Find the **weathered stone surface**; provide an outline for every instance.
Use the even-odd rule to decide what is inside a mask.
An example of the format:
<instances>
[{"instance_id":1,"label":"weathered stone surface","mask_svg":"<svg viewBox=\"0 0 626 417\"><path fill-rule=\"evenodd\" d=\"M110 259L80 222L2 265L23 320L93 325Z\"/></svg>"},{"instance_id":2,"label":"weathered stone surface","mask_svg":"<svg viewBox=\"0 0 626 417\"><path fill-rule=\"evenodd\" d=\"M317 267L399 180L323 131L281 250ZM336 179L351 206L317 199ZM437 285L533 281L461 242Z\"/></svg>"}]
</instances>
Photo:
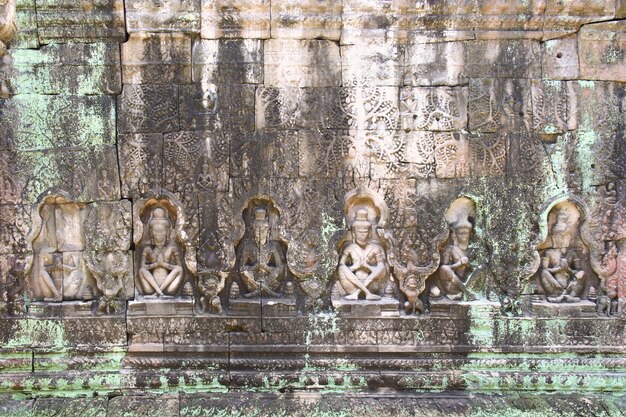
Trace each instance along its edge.
<instances>
[{"instance_id":1,"label":"weathered stone surface","mask_svg":"<svg viewBox=\"0 0 626 417\"><path fill-rule=\"evenodd\" d=\"M36 400L33 406L32 412L39 416L54 416L75 415L87 417L106 417L107 413L107 398L100 397L91 399L48 399L42 398Z\"/></svg>"},{"instance_id":2,"label":"weathered stone surface","mask_svg":"<svg viewBox=\"0 0 626 417\"><path fill-rule=\"evenodd\" d=\"M134 397L126 398L121 396L110 399L107 409L108 415L117 415L121 416L130 415L135 415L170 416L177 416L178 412L179 402L177 396L149 397Z\"/></svg>"},{"instance_id":3,"label":"weathered stone surface","mask_svg":"<svg viewBox=\"0 0 626 417\"><path fill-rule=\"evenodd\" d=\"M311 1L278 0L271 2L271 37L274 39L280 38L303 39L328 39L337 41L340 39L342 18L342 1L333 0Z\"/></svg>"},{"instance_id":4,"label":"weathered stone surface","mask_svg":"<svg viewBox=\"0 0 626 417\"><path fill-rule=\"evenodd\" d=\"M465 75L472 78L486 77L509 78L541 78L541 49L538 41L528 40L490 40L469 42L465 50Z\"/></svg>"},{"instance_id":5,"label":"weathered stone surface","mask_svg":"<svg viewBox=\"0 0 626 417\"><path fill-rule=\"evenodd\" d=\"M162 181L163 139L162 134L155 133L153 134L124 134L118 136L118 158L120 166L121 187L122 195L129 198L144 195L153 190L160 191L162 186Z\"/></svg>"},{"instance_id":6,"label":"weathered stone surface","mask_svg":"<svg viewBox=\"0 0 626 417\"><path fill-rule=\"evenodd\" d=\"M38 38L42 44L53 43L80 42L94 42L98 41L111 42L121 42L125 39L124 16L124 8L123 1L115 0L90 1L78 3L72 0L44 0L37 1L36 8Z\"/></svg>"},{"instance_id":7,"label":"weathered stone surface","mask_svg":"<svg viewBox=\"0 0 626 417\"><path fill-rule=\"evenodd\" d=\"M579 37L580 76L584 79L617 81L626 82L626 59L624 56L626 48L626 23L617 21L619 22L614 22L586 25L580 30Z\"/></svg>"},{"instance_id":8,"label":"weathered stone surface","mask_svg":"<svg viewBox=\"0 0 626 417\"><path fill-rule=\"evenodd\" d=\"M255 39L229 40L208 40L202 39L194 43L192 56L193 70L193 82L207 83L258 84L263 82L263 42Z\"/></svg>"},{"instance_id":9,"label":"weathered stone surface","mask_svg":"<svg viewBox=\"0 0 626 417\"><path fill-rule=\"evenodd\" d=\"M201 37L205 39L230 38L255 38L266 39L270 37L270 2L267 0L201 0Z\"/></svg>"},{"instance_id":10,"label":"weathered stone surface","mask_svg":"<svg viewBox=\"0 0 626 417\"><path fill-rule=\"evenodd\" d=\"M403 81L404 85L420 86L441 85L458 85L467 83L467 78L464 74L465 55L464 50L466 43L462 42L444 42L440 43L429 43L413 44L406 49L405 70L404 68Z\"/></svg>"},{"instance_id":11,"label":"weathered stone surface","mask_svg":"<svg viewBox=\"0 0 626 417\"><path fill-rule=\"evenodd\" d=\"M469 86L469 127L472 132L524 131L532 129L532 105L530 80L522 79L471 79Z\"/></svg>"},{"instance_id":12,"label":"weathered stone surface","mask_svg":"<svg viewBox=\"0 0 626 417\"><path fill-rule=\"evenodd\" d=\"M141 85L128 85L124 87L117 106L119 117L119 132L124 133L164 133L178 130L179 125L178 114L178 86L153 84L151 85L143 84Z\"/></svg>"},{"instance_id":13,"label":"weathered stone surface","mask_svg":"<svg viewBox=\"0 0 626 417\"><path fill-rule=\"evenodd\" d=\"M80 96L74 95L58 97L47 95L23 94L0 103L0 110L4 116L0 119L0 128L6 147L16 150L40 150L61 147L92 147L110 145L115 144L115 111L113 99L107 96Z\"/></svg>"},{"instance_id":14,"label":"weathered stone surface","mask_svg":"<svg viewBox=\"0 0 626 417\"><path fill-rule=\"evenodd\" d=\"M602 414L587 404L563 409L559 390L600 401L589 392L623 392L626 295L626 154L621 23L623 1L430 1L153 0L19 1L15 40L11 0L0 0L0 370L0 395L34 399L37 412L128 414L219 414L235 402L241 415L332 413L331 403L354 414L513 414L512 403L543 413ZM555 392L549 405L533 397L465 395L471 393ZM250 400L242 390L267 392ZM66 403L40 397L74 397Z\"/></svg>"},{"instance_id":15,"label":"weathered stone surface","mask_svg":"<svg viewBox=\"0 0 626 417\"><path fill-rule=\"evenodd\" d=\"M180 102L179 106L180 128L186 130L203 130L214 131L231 126L236 126L241 129L250 131L254 129L254 86L243 84L229 84L196 83L180 87Z\"/></svg>"},{"instance_id":16,"label":"weathered stone surface","mask_svg":"<svg viewBox=\"0 0 626 417\"><path fill-rule=\"evenodd\" d=\"M111 44L95 43L93 44L59 44L47 45L37 50L23 49L16 49L11 51L10 57L12 61L11 72L8 77L11 93L16 94L61 94L90 95L103 94L112 95L121 93L121 82L119 70L120 60L118 46Z\"/></svg>"},{"instance_id":17,"label":"weathered stone surface","mask_svg":"<svg viewBox=\"0 0 626 417\"><path fill-rule=\"evenodd\" d=\"M13 48L35 48L39 47L39 41L37 35L37 24L35 0L22 0L16 3L17 19L17 23L19 30L16 34L14 39L11 44Z\"/></svg>"},{"instance_id":18,"label":"weathered stone surface","mask_svg":"<svg viewBox=\"0 0 626 417\"><path fill-rule=\"evenodd\" d=\"M467 128L467 88L459 88L437 87L435 88L404 88L400 90L400 109L401 129L408 130L454 131Z\"/></svg>"},{"instance_id":19,"label":"weathered stone surface","mask_svg":"<svg viewBox=\"0 0 626 417\"><path fill-rule=\"evenodd\" d=\"M515 39L524 38L541 39L543 34L543 22L545 6L545 2L538 1L528 2L509 2L505 0L498 0L493 2L477 4L476 15L476 35L477 39Z\"/></svg>"},{"instance_id":20,"label":"weathered stone surface","mask_svg":"<svg viewBox=\"0 0 626 417\"><path fill-rule=\"evenodd\" d=\"M28 245L27 238L32 220L30 206L6 205L0 205L0 206L0 212L2 213L3 225L0 229L0 235L2 239L0 247L0 253L9 254L23 253L29 250Z\"/></svg>"},{"instance_id":21,"label":"weathered stone surface","mask_svg":"<svg viewBox=\"0 0 626 417\"><path fill-rule=\"evenodd\" d=\"M356 45L345 45L341 47L342 75L343 85L347 85L356 81L367 85L398 86L402 84L402 75L405 51L402 46L392 42L370 41L363 43Z\"/></svg>"},{"instance_id":22,"label":"weathered stone surface","mask_svg":"<svg viewBox=\"0 0 626 417\"><path fill-rule=\"evenodd\" d=\"M14 175L11 187L15 190L12 195L17 196L25 203L32 204L45 192L53 189L66 191L75 198L82 201L109 200L120 197L116 150L114 146L103 146L98 148L59 148L54 150L40 151L23 151L6 154L14 162L11 164ZM109 183L108 187L102 187L104 182Z\"/></svg>"},{"instance_id":23,"label":"weathered stone surface","mask_svg":"<svg viewBox=\"0 0 626 417\"><path fill-rule=\"evenodd\" d=\"M133 0L126 4L126 27L128 32L158 32L173 31L198 33L200 30L200 8L201 0L171 0L164 2L156 0Z\"/></svg>"},{"instance_id":24,"label":"weathered stone surface","mask_svg":"<svg viewBox=\"0 0 626 417\"><path fill-rule=\"evenodd\" d=\"M266 42L264 48L264 83L269 86L320 87L341 86L341 71L339 46L334 42L322 40L305 40L273 39Z\"/></svg>"},{"instance_id":25,"label":"weathered stone surface","mask_svg":"<svg viewBox=\"0 0 626 417\"><path fill-rule=\"evenodd\" d=\"M575 35L558 39L545 41L542 45L542 58L543 74L544 78L569 80L578 78L579 74L579 59L577 38Z\"/></svg>"},{"instance_id":26,"label":"weathered stone surface","mask_svg":"<svg viewBox=\"0 0 626 417\"><path fill-rule=\"evenodd\" d=\"M609 20L615 16L617 3L612 1L596 0L581 0L567 3L556 0L547 0L544 15L544 32L543 39L554 39L577 32L582 25L593 22Z\"/></svg>"},{"instance_id":27,"label":"weathered stone surface","mask_svg":"<svg viewBox=\"0 0 626 417\"><path fill-rule=\"evenodd\" d=\"M128 41L122 44L121 52L123 81L125 85L142 84L187 84L191 82L191 38L185 34L177 33L132 33Z\"/></svg>"},{"instance_id":28,"label":"weathered stone surface","mask_svg":"<svg viewBox=\"0 0 626 417\"><path fill-rule=\"evenodd\" d=\"M394 0L382 3L366 0L352 0L343 2L342 24L341 31L341 44L358 44L362 39L369 38L376 38L380 39L397 35L400 29L402 10L405 2L401 0Z\"/></svg>"},{"instance_id":29,"label":"weathered stone surface","mask_svg":"<svg viewBox=\"0 0 626 417\"><path fill-rule=\"evenodd\" d=\"M532 80L532 104L533 128L540 133L551 134L561 133L570 130L574 130L577 125L576 117L578 108L576 95L572 84L568 82Z\"/></svg>"}]
</instances>

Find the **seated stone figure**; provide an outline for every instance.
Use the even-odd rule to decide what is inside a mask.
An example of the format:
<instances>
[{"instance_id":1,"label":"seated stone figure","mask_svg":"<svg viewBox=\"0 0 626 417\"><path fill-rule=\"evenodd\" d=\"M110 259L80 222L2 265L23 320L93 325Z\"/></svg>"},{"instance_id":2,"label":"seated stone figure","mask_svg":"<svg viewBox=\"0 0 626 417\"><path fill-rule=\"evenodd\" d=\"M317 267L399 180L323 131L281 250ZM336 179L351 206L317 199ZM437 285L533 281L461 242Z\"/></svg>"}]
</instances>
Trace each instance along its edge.
<instances>
[{"instance_id":1,"label":"seated stone figure","mask_svg":"<svg viewBox=\"0 0 626 417\"><path fill-rule=\"evenodd\" d=\"M357 300L362 292L367 300L379 300L382 298L373 292L372 287L382 290L389 276L385 251L382 245L372 236L373 225L368 219L368 211L362 207L355 211L355 219L351 226L353 242L343 247L341 251L338 272L340 291L347 300Z\"/></svg>"},{"instance_id":2,"label":"seated stone figure","mask_svg":"<svg viewBox=\"0 0 626 417\"><path fill-rule=\"evenodd\" d=\"M437 272L437 278L430 292L432 297L444 296L452 300L461 300L466 290L465 286L473 270L470 260L468 249L470 239L473 227L471 223L465 219L462 219L453 224L451 232L452 238L450 242L445 248L442 254L439 268Z\"/></svg>"},{"instance_id":3,"label":"seated stone figure","mask_svg":"<svg viewBox=\"0 0 626 417\"><path fill-rule=\"evenodd\" d=\"M163 208L157 206L152 212L148 224L151 244L143 248L141 259L141 265L138 275L138 283L142 294L162 296L166 295L173 296L177 294L183 282L183 269L181 265L181 258L177 247L169 241L171 227L171 223Z\"/></svg>"},{"instance_id":4,"label":"seated stone figure","mask_svg":"<svg viewBox=\"0 0 626 417\"><path fill-rule=\"evenodd\" d=\"M243 284L248 292L243 297L250 298L263 294L273 297L280 297L280 289L286 273L284 250L278 241L270 240L271 228L267 212L264 208L256 207L253 212L252 227L253 239L248 238L241 243L238 249L239 275Z\"/></svg>"},{"instance_id":5,"label":"seated stone figure","mask_svg":"<svg viewBox=\"0 0 626 417\"><path fill-rule=\"evenodd\" d=\"M577 295L581 288L583 279L585 274L580 265L580 260L576 251L570 248L571 235L568 223L569 213L565 210L560 210L557 214L555 223L551 230L551 235L552 245L542 253L539 278L545 294L549 302L575 302L581 300Z\"/></svg>"}]
</instances>

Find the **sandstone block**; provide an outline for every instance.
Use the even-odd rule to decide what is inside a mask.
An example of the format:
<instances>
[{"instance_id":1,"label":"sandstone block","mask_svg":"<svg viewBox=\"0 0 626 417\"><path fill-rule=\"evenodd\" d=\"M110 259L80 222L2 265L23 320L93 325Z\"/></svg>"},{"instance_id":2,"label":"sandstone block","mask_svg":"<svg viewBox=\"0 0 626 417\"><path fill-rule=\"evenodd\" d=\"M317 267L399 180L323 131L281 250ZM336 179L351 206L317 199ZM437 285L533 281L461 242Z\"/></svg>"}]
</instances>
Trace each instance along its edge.
<instances>
[{"instance_id":1,"label":"sandstone block","mask_svg":"<svg viewBox=\"0 0 626 417\"><path fill-rule=\"evenodd\" d=\"M520 79L471 79L469 86L469 127L472 132L527 131L532 128L532 113L531 84L530 80Z\"/></svg>"},{"instance_id":2,"label":"sandstone block","mask_svg":"<svg viewBox=\"0 0 626 417\"><path fill-rule=\"evenodd\" d=\"M590 23L612 19L616 15L618 3L614 1L596 0L580 0L565 2L558 0L547 0L544 15L544 32L543 39L547 40L559 38L569 34L576 33L582 25Z\"/></svg>"},{"instance_id":3,"label":"sandstone block","mask_svg":"<svg viewBox=\"0 0 626 417\"><path fill-rule=\"evenodd\" d=\"M501 78L541 78L541 49L538 41L528 40L482 40L467 43L465 58L465 75L472 78L496 77Z\"/></svg>"},{"instance_id":4,"label":"sandstone block","mask_svg":"<svg viewBox=\"0 0 626 417\"><path fill-rule=\"evenodd\" d=\"M532 101L533 129L541 133L550 134L562 133L576 128L576 121L577 99L575 91L570 83L561 81L536 80L532 80Z\"/></svg>"},{"instance_id":5,"label":"sandstone block","mask_svg":"<svg viewBox=\"0 0 626 417\"><path fill-rule=\"evenodd\" d=\"M414 44L408 47L406 51L406 56L403 81L404 85L420 86L441 85L455 85L467 83L467 78L464 73L464 65L465 55L464 50L466 42L443 42L441 43L428 43Z\"/></svg>"},{"instance_id":6,"label":"sandstone block","mask_svg":"<svg viewBox=\"0 0 626 417\"><path fill-rule=\"evenodd\" d=\"M140 85L128 85L124 86L122 93L118 100L117 110L118 115L119 131L123 133L159 133L177 131L179 126L178 113L178 87L173 85L154 85L142 84Z\"/></svg>"},{"instance_id":7,"label":"sandstone block","mask_svg":"<svg viewBox=\"0 0 626 417\"><path fill-rule=\"evenodd\" d=\"M122 45L121 53L122 59L122 71L124 84L187 84L191 82L191 38L184 34L180 33L132 33L128 41Z\"/></svg>"},{"instance_id":8,"label":"sandstone block","mask_svg":"<svg viewBox=\"0 0 626 417\"><path fill-rule=\"evenodd\" d=\"M270 0L201 0L201 37L205 39L232 38L253 38L266 39L270 37Z\"/></svg>"},{"instance_id":9,"label":"sandstone block","mask_svg":"<svg viewBox=\"0 0 626 417\"><path fill-rule=\"evenodd\" d=\"M271 37L274 39L284 38L299 39L326 39L338 41L341 34L341 25L342 1L336 0L310 0L306 1L294 0L276 0L271 2Z\"/></svg>"},{"instance_id":10,"label":"sandstone block","mask_svg":"<svg viewBox=\"0 0 626 417\"><path fill-rule=\"evenodd\" d=\"M575 79L579 77L579 61L577 37L573 35L563 38L545 41L542 45L542 58L543 78L566 80L571 79Z\"/></svg>"},{"instance_id":11,"label":"sandstone block","mask_svg":"<svg viewBox=\"0 0 626 417\"><path fill-rule=\"evenodd\" d=\"M122 134L118 136L118 149L121 181L121 188L122 196L129 198L136 197L146 194L151 190L161 190L162 180L163 136L159 133L152 134Z\"/></svg>"},{"instance_id":12,"label":"sandstone block","mask_svg":"<svg viewBox=\"0 0 626 417\"><path fill-rule=\"evenodd\" d=\"M476 21L476 35L477 39L517 39L522 38L541 39L543 34L543 15L545 7L545 1L512 2L504 0L497 0L488 2L478 2L477 6Z\"/></svg>"},{"instance_id":13,"label":"sandstone block","mask_svg":"<svg viewBox=\"0 0 626 417\"><path fill-rule=\"evenodd\" d=\"M86 96L66 95L62 96L23 94L1 103L6 116L0 119L0 130L10 148L20 150L37 150L68 146L92 147L111 144L115 144L115 112L113 98L108 96Z\"/></svg>"},{"instance_id":14,"label":"sandstone block","mask_svg":"<svg viewBox=\"0 0 626 417\"><path fill-rule=\"evenodd\" d=\"M626 22L622 21L611 22L588 25L582 28L579 34L578 45L578 51L580 62L580 76L584 79L626 82L626 59L625 55L626 47Z\"/></svg>"},{"instance_id":15,"label":"sandstone block","mask_svg":"<svg viewBox=\"0 0 626 417\"><path fill-rule=\"evenodd\" d=\"M10 49L10 56L12 60L11 70L8 77L12 93L17 94L67 94L90 95L103 94L112 95L121 93L121 79L119 69L120 62L118 45L101 43L91 44L54 44L44 46L37 50L27 49Z\"/></svg>"},{"instance_id":16,"label":"sandstone block","mask_svg":"<svg viewBox=\"0 0 626 417\"><path fill-rule=\"evenodd\" d=\"M0 207L0 213L4 219L0 228L0 253L5 254L18 254L28 252L31 250L28 243L28 237L32 223L32 211L30 206L22 205L10 205L2 204Z\"/></svg>"},{"instance_id":17,"label":"sandstone block","mask_svg":"<svg viewBox=\"0 0 626 417\"><path fill-rule=\"evenodd\" d=\"M39 47L39 43L37 29L37 20L35 0L21 0L16 4L17 20L17 25L19 29L15 36L15 39L11 42L12 48L30 48L35 49Z\"/></svg>"},{"instance_id":18,"label":"sandstone block","mask_svg":"<svg viewBox=\"0 0 626 417\"><path fill-rule=\"evenodd\" d=\"M467 112L468 90L464 87L415 87L413 88L401 88L400 93L400 110L401 128L405 130L420 130L447 131L460 130L467 127Z\"/></svg>"},{"instance_id":19,"label":"sandstone block","mask_svg":"<svg viewBox=\"0 0 626 417\"><path fill-rule=\"evenodd\" d=\"M403 22L403 6L407 3L403 0L393 0L382 2L367 0L348 0L343 2L343 7L341 33L341 44L357 44L367 38L374 39L392 38L398 37Z\"/></svg>"},{"instance_id":20,"label":"sandstone block","mask_svg":"<svg viewBox=\"0 0 626 417\"><path fill-rule=\"evenodd\" d=\"M265 42L264 53L264 63L265 85L272 86L316 87L341 86L341 60L338 46L335 42L320 40L305 40L273 39Z\"/></svg>"},{"instance_id":21,"label":"sandstone block","mask_svg":"<svg viewBox=\"0 0 626 417\"><path fill-rule=\"evenodd\" d=\"M81 42L94 42L98 41L109 42L123 42L125 38L124 15L124 5L122 0L102 0L79 2L72 0L37 0L37 24L39 41L43 44L52 43Z\"/></svg>"},{"instance_id":22,"label":"sandstone block","mask_svg":"<svg viewBox=\"0 0 626 417\"><path fill-rule=\"evenodd\" d=\"M167 32L172 31L198 33L200 30L200 8L201 0L168 0L164 2L157 0L133 0L126 3L126 24L128 32Z\"/></svg>"},{"instance_id":23,"label":"sandstone block","mask_svg":"<svg viewBox=\"0 0 626 417\"><path fill-rule=\"evenodd\" d=\"M256 39L242 39L214 40L203 39L194 42L192 55L193 73L193 81L202 83L259 84L263 82L263 41Z\"/></svg>"},{"instance_id":24,"label":"sandstone block","mask_svg":"<svg viewBox=\"0 0 626 417\"><path fill-rule=\"evenodd\" d=\"M234 126L250 131L254 129L254 118L255 94L253 85L237 84L194 83L194 84L180 87L180 125L183 130L203 130L214 131L223 127Z\"/></svg>"},{"instance_id":25,"label":"sandstone block","mask_svg":"<svg viewBox=\"0 0 626 417\"><path fill-rule=\"evenodd\" d=\"M341 47L341 64L343 85L348 85L354 82L358 82L366 85L397 86L401 85L404 59L404 48L393 41L389 42L371 40L362 42L354 45L345 45Z\"/></svg>"}]
</instances>

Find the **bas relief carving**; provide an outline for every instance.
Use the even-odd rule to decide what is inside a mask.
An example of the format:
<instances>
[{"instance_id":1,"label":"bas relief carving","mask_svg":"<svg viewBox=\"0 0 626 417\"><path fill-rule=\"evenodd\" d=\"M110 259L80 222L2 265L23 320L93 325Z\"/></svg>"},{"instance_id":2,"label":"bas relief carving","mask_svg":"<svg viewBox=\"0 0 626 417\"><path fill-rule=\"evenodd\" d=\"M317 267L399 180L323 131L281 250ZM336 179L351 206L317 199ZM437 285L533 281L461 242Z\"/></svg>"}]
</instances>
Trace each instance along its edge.
<instances>
[{"instance_id":1,"label":"bas relief carving","mask_svg":"<svg viewBox=\"0 0 626 417\"><path fill-rule=\"evenodd\" d=\"M547 226L547 237L538 247L540 258L540 265L536 275L537 288L542 297L551 303L579 302L596 292L597 284L597 279L590 266L589 249L583 241L583 237L581 225L584 219L581 210L578 205L570 201L562 201L553 206L548 213Z\"/></svg>"},{"instance_id":2,"label":"bas relief carving","mask_svg":"<svg viewBox=\"0 0 626 417\"><path fill-rule=\"evenodd\" d=\"M455 301L474 298L468 292L466 288L476 268L473 264L475 256L470 244L474 228L475 210L473 202L469 198L462 197L454 201L446 213L446 220L449 226L449 235L442 248L439 267L432 278L429 294L432 299L443 298Z\"/></svg>"},{"instance_id":3,"label":"bas relief carving","mask_svg":"<svg viewBox=\"0 0 626 417\"><path fill-rule=\"evenodd\" d=\"M282 297L283 285L287 276L286 253L285 244L277 239L277 230L272 224L278 221L278 211L273 205L271 201L256 201L244 213L244 217L247 218L244 238L237 244L237 275L244 298L264 297Z\"/></svg>"},{"instance_id":4,"label":"bas relief carving","mask_svg":"<svg viewBox=\"0 0 626 417\"><path fill-rule=\"evenodd\" d=\"M141 293L145 295L170 296L176 295L182 284L183 278L182 260L179 250L171 241L171 234L172 230L171 221L165 209L161 207L155 207L151 212L147 224L150 242L141 249L141 261L138 274L138 283Z\"/></svg>"},{"instance_id":5,"label":"bas relief carving","mask_svg":"<svg viewBox=\"0 0 626 417\"><path fill-rule=\"evenodd\" d=\"M182 227L184 220L180 203L172 196L164 195L143 200L136 204L135 211L136 217L135 228L136 281L138 294L144 297L153 298L153 297L168 298L182 295L181 291L187 282L187 271L192 270L186 261L185 253L186 245L185 237Z\"/></svg>"},{"instance_id":6,"label":"bas relief carving","mask_svg":"<svg viewBox=\"0 0 626 417\"><path fill-rule=\"evenodd\" d=\"M349 230L337 246L339 257L337 272L336 290L340 296L346 300L353 301L364 299L370 301L376 301L389 294L388 288L393 279L387 257L386 244L382 228L386 222L388 209L382 198L367 190L359 188L347 194L345 199L344 210L345 219Z\"/></svg>"},{"instance_id":7,"label":"bas relief carving","mask_svg":"<svg viewBox=\"0 0 626 417\"><path fill-rule=\"evenodd\" d=\"M62 193L58 195L52 195L44 198L37 208L33 229L32 242L32 249L34 253L32 270L29 287L35 300L58 301L64 299L82 299L87 285L86 271L82 255L84 244L83 226L84 216L84 206L73 202Z\"/></svg>"}]
</instances>

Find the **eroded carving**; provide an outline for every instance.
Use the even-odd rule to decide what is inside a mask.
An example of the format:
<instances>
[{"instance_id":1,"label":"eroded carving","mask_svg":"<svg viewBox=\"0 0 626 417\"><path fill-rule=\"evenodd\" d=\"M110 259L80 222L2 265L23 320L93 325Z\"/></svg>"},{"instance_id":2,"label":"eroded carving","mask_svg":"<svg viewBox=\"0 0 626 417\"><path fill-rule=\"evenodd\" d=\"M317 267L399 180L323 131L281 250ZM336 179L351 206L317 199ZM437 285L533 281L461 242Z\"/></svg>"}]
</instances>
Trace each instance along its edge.
<instances>
[{"instance_id":1,"label":"eroded carving","mask_svg":"<svg viewBox=\"0 0 626 417\"><path fill-rule=\"evenodd\" d=\"M220 297L219 295L224 288L226 279L229 273L224 272L216 273L204 272L200 272L198 279L198 287L200 306L201 311L212 314L221 314L223 310ZM233 284L231 291L235 285Z\"/></svg>"},{"instance_id":2,"label":"eroded carving","mask_svg":"<svg viewBox=\"0 0 626 417\"><path fill-rule=\"evenodd\" d=\"M549 302L557 303L564 302L578 302L583 295L587 274L585 270L583 256L588 256L588 252L585 248L580 237L580 227L581 213L575 204L565 201L553 206L548 215L548 235L545 241L538 247L541 258L541 262L538 274L538 282L542 293Z\"/></svg>"},{"instance_id":3,"label":"eroded carving","mask_svg":"<svg viewBox=\"0 0 626 417\"><path fill-rule=\"evenodd\" d=\"M430 298L436 298L445 297L451 300L460 300L473 297L467 293L466 287L472 275L476 268L472 264L474 255L470 249L470 241L474 227L472 223L475 218L475 210L473 202L467 198L463 197L454 201L446 213L446 217L450 230L449 236L442 250L440 264L430 288Z\"/></svg>"},{"instance_id":4,"label":"eroded carving","mask_svg":"<svg viewBox=\"0 0 626 417\"><path fill-rule=\"evenodd\" d=\"M192 290L189 282L188 275L195 274L195 258L191 260L187 236L181 228L186 223L181 204L173 195L164 191L160 196L141 200L134 204L135 218L135 236L136 288L139 295L150 298L154 296L161 298L170 298L176 296L192 296Z\"/></svg>"},{"instance_id":5,"label":"eroded carving","mask_svg":"<svg viewBox=\"0 0 626 417\"><path fill-rule=\"evenodd\" d=\"M272 226L270 222L270 209L267 204L260 204L252 207L247 214L250 218L246 229L247 235L239 244L237 251L238 272L240 280L246 291L243 296L249 298L259 296L280 297L282 284L286 277L286 270L285 249L282 243L272 236Z\"/></svg>"},{"instance_id":6,"label":"eroded carving","mask_svg":"<svg viewBox=\"0 0 626 417\"><path fill-rule=\"evenodd\" d=\"M346 222L350 230L337 246L339 253L339 262L337 270L338 280L336 286L340 295L347 300L357 300L362 297L371 301L379 300L386 294L386 290L392 278L387 258L385 241L378 229L386 223L387 210L383 200L378 197L376 203L371 192L361 189L357 189L348 194L345 199L344 211Z\"/></svg>"},{"instance_id":7,"label":"eroded carving","mask_svg":"<svg viewBox=\"0 0 626 417\"><path fill-rule=\"evenodd\" d=\"M170 219L164 208L156 207L152 211L147 223L150 237L150 245L143 247L141 258L141 264L138 275L138 283L142 293L147 295L158 294L156 296L175 295L180 288L183 278L183 270L181 264L181 257L179 251L170 241L172 228Z\"/></svg>"},{"instance_id":8,"label":"eroded carving","mask_svg":"<svg viewBox=\"0 0 626 417\"><path fill-rule=\"evenodd\" d=\"M98 314L113 314L120 313L124 307L122 302L125 298L125 283L128 272L128 258L126 254L120 251L100 254L92 254L86 258L87 267L95 279L99 297L98 302Z\"/></svg>"}]
</instances>

